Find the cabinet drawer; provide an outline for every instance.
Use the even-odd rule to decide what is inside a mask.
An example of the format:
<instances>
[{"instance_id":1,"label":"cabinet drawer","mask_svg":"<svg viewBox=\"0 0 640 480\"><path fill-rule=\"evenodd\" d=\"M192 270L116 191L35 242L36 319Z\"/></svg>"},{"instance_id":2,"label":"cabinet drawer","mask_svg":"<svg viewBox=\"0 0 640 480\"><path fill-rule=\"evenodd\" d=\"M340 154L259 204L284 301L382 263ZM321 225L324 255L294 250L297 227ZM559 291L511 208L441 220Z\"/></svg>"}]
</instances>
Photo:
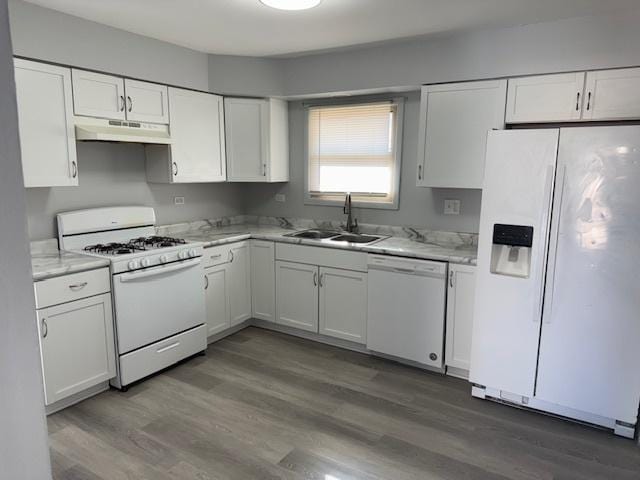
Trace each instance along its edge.
<instances>
[{"instance_id":1,"label":"cabinet drawer","mask_svg":"<svg viewBox=\"0 0 640 480\"><path fill-rule=\"evenodd\" d=\"M365 272L367 271L367 254L362 252L356 252L340 250L338 249L276 243L276 259L292 262L316 265Z\"/></svg>"},{"instance_id":2,"label":"cabinet drawer","mask_svg":"<svg viewBox=\"0 0 640 480\"><path fill-rule=\"evenodd\" d=\"M37 282L34 283L36 306L38 309L100 294L105 293L110 291L110 277L108 268L100 269L66 275Z\"/></svg>"},{"instance_id":3,"label":"cabinet drawer","mask_svg":"<svg viewBox=\"0 0 640 480\"><path fill-rule=\"evenodd\" d=\"M203 255L203 267L206 268L231 262L232 255L231 251L239 247L241 247L247 242L241 241L219 246L205 248Z\"/></svg>"},{"instance_id":4,"label":"cabinet drawer","mask_svg":"<svg viewBox=\"0 0 640 480\"><path fill-rule=\"evenodd\" d=\"M207 346L207 328L205 324L193 329L124 355L120 357L120 370L121 382L123 386L145 377L192 355L205 350Z\"/></svg>"}]
</instances>

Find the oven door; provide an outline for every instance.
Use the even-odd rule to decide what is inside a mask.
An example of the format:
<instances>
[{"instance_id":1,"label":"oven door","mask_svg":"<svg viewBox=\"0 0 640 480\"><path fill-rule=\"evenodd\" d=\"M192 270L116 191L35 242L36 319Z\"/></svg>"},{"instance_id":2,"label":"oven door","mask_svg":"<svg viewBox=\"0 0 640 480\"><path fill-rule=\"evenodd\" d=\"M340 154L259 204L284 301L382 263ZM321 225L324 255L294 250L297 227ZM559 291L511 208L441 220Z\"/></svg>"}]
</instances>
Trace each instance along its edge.
<instances>
[{"instance_id":1,"label":"oven door","mask_svg":"<svg viewBox=\"0 0 640 480\"><path fill-rule=\"evenodd\" d=\"M132 272L113 275L113 289L119 354L122 355L144 346L205 323L205 301L203 283L204 273L200 258L189 260Z\"/></svg>"}]
</instances>

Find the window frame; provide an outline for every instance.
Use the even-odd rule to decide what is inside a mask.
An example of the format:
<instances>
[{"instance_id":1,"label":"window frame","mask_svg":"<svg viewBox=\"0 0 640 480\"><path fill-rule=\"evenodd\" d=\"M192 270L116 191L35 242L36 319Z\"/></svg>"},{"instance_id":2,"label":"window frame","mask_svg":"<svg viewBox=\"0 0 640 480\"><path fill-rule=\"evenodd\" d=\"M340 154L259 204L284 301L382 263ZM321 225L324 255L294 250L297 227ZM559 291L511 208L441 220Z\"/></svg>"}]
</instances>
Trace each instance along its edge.
<instances>
[{"instance_id":1,"label":"window frame","mask_svg":"<svg viewBox=\"0 0 640 480\"><path fill-rule=\"evenodd\" d=\"M400 185L402 162L402 147L405 97L393 97L386 96L365 99L351 98L343 101L329 100L303 104L304 110L304 205L311 205L334 206L342 207L346 197L343 193L332 195L319 195L311 193L309 186L309 109L316 107L344 106L386 102L397 105L395 136L395 154L393 164L392 201L377 202L373 200L361 200L362 197L353 196L352 206L358 208L394 210L399 210ZM370 199L375 199L376 195L372 195Z\"/></svg>"}]
</instances>

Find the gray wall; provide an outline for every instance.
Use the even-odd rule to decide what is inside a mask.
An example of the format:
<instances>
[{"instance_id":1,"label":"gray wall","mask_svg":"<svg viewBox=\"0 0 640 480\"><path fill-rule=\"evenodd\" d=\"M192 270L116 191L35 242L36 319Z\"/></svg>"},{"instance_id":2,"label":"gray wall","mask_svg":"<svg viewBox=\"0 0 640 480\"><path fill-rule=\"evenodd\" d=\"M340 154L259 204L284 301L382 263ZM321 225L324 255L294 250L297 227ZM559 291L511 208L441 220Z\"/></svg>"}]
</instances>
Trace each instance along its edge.
<instances>
[{"instance_id":1,"label":"gray wall","mask_svg":"<svg viewBox=\"0 0 640 480\"><path fill-rule=\"evenodd\" d=\"M79 187L35 188L27 190L27 208L30 238L35 239L56 237L55 214L63 211L87 208L117 205L145 205L155 207L158 222L162 224L239 214L243 211L243 198L240 184L195 184L177 185L151 184L146 182L144 146L135 144L129 144L78 142ZM174 205L174 196L185 196L185 205Z\"/></svg>"},{"instance_id":2,"label":"gray wall","mask_svg":"<svg viewBox=\"0 0 640 480\"><path fill-rule=\"evenodd\" d=\"M477 190L435 189L417 187L415 177L417 157L419 102L419 91L406 93L402 154L402 167L399 210L363 209L353 209L359 222L383 224L428 226L433 229L473 232L478 232L481 192ZM248 184L245 208L248 214L263 215L290 216L306 218L335 219L344 219L341 207L304 205L304 132L305 122L303 101L289 102L290 170L291 178L289 183L268 185ZM455 216L442 214L445 198L461 199L461 215ZM285 193L286 203L277 203L274 199L275 193Z\"/></svg>"},{"instance_id":3,"label":"gray wall","mask_svg":"<svg viewBox=\"0 0 640 480\"><path fill-rule=\"evenodd\" d=\"M0 269L0 320L2 327L0 342L0 477L8 479L25 479L44 480L51 477L39 355L38 339L25 218L25 196L22 182L12 61L6 0L0 0L0 126L0 163L2 170L0 177Z\"/></svg>"},{"instance_id":4,"label":"gray wall","mask_svg":"<svg viewBox=\"0 0 640 480\"><path fill-rule=\"evenodd\" d=\"M417 86L422 84L550 72L640 65L640 10L618 14L576 18L503 29L493 29L468 33L432 37L380 46L286 59L284 63L284 91L288 96L403 86Z\"/></svg>"},{"instance_id":5,"label":"gray wall","mask_svg":"<svg viewBox=\"0 0 640 480\"><path fill-rule=\"evenodd\" d=\"M251 96L284 96L284 77L283 62L275 59L219 55L209 55L209 89L213 92L228 95Z\"/></svg>"}]
</instances>

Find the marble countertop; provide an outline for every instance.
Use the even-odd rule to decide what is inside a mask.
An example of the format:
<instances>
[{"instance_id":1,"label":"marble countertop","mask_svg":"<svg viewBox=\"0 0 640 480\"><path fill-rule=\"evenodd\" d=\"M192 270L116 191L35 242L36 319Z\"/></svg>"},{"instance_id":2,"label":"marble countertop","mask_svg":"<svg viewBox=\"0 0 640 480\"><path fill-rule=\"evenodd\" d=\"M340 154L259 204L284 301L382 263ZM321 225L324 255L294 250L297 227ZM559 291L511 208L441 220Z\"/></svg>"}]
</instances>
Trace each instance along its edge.
<instances>
[{"instance_id":1,"label":"marble countertop","mask_svg":"<svg viewBox=\"0 0 640 480\"><path fill-rule=\"evenodd\" d=\"M38 281L67 274L90 270L103 267L109 266L109 260L70 252L59 251L56 239L50 240L31 242L31 256L33 280Z\"/></svg>"},{"instance_id":2,"label":"marble countertop","mask_svg":"<svg viewBox=\"0 0 640 480\"><path fill-rule=\"evenodd\" d=\"M371 244L364 245L324 240L303 239L285 236L299 230L294 228L285 228L277 226L243 224L245 225L232 225L218 228L212 227L194 229L171 233L188 240L202 242L205 247L210 247L239 241L251 238L295 244L333 248L399 256L413 258L476 265L477 247L472 245L448 244L444 243L440 244L430 243L413 239L392 236Z\"/></svg>"}]
</instances>

